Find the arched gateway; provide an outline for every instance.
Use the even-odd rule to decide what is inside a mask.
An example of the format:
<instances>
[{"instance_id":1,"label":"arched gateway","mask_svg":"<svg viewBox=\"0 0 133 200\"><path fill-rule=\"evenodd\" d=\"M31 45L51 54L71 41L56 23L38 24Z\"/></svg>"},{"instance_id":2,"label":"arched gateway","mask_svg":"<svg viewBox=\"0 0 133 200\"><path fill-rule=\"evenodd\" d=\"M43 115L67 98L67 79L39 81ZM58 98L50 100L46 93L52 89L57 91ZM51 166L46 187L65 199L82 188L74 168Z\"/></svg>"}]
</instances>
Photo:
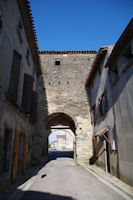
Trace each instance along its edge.
<instances>
[{"instance_id":1,"label":"arched gateway","mask_svg":"<svg viewBox=\"0 0 133 200\"><path fill-rule=\"evenodd\" d=\"M54 113L47 117L47 119L45 121L44 126L43 128L47 138L46 143L46 147L48 147L48 138L49 134L57 130L64 130L71 133L73 138L73 141L74 159L76 162L76 136L75 138L76 128L75 123L73 119L71 117L64 113ZM47 149L46 150L47 152Z\"/></svg>"},{"instance_id":2,"label":"arched gateway","mask_svg":"<svg viewBox=\"0 0 133 200\"><path fill-rule=\"evenodd\" d=\"M96 55L96 51L51 51L41 51L40 56L42 75L40 76L38 85L39 91L38 117L38 121L36 124L36 128L34 136L33 145L33 161L36 163L40 162L44 162L47 158L48 150L48 135L54 130L66 129L72 132L74 137L74 159L79 163L87 162L92 155L92 129L90 117L90 112L87 94L86 95L85 84L88 73Z\"/></svg>"}]
</instances>

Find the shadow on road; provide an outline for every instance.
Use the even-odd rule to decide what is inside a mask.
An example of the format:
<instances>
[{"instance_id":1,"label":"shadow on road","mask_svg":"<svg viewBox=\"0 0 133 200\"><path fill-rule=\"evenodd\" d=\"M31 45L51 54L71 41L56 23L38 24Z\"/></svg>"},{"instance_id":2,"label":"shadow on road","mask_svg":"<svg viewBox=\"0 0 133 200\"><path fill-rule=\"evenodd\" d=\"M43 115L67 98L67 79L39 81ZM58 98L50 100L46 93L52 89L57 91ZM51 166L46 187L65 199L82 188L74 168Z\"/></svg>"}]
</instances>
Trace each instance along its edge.
<instances>
[{"instance_id":1,"label":"shadow on road","mask_svg":"<svg viewBox=\"0 0 133 200\"><path fill-rule=\"evenodd\" d=\"M23 198L23 200L30 200L28 199L35 200L74 200L74 199L68 196L69 197L57 195L49 193L45 193L39 192L27 191L29 192L26 192Z\"/></svg>"},{"instance_id":2,"label":"shadow on road","mask_svg":"<svg viewBox=\"0 0 133 200\"><path fill-rule=\"evenodd\" d=\"M38 166L33 166L29 167L29 168L26 172L26 174L19 178L16 183L10 185L10 187L6 190L2 192L0 192L0 200L10 200L10 195L11 195L15 193L19 193L23 192L19 190L16 188L21 185L37 174L44 166L45 165L36 165ZM72 200L72 198L66 197L61 197L59 196L46 193L32 192L27 192L31 195L32 193L33 197L33 198L30 199L35 199L39 200L43 199L50 200L48 199L57 200L55 199L62 200ZM53 160L55 160L59 158L69 158L73 159L73 151L49 151L49 162ZM46 174L44 174L40 177L43 178L47 177L46 176ZM27 200L27 196L26 194L26 198ZM14 199L17 200L17 198Z\"/></svg>"},{"instance_id":3,"label":"shadow on road","mask_svg":"<svg viewBox=\"0 0 133 200\"><path fill-rule=\"evenodd\" d=\"M56 160L58 158L65 158L63 157L73 158L73 156L74 152L72 151L49 151L49 161L54 160Z\"/></svg>"}]
</instances>

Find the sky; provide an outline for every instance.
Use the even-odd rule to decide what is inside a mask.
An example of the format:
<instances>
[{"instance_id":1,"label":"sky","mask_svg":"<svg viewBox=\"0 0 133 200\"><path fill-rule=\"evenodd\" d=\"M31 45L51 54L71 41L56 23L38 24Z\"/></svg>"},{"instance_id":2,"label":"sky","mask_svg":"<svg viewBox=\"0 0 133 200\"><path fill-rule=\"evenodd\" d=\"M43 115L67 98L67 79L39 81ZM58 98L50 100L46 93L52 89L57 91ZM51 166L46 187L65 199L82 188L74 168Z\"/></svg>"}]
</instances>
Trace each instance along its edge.
<instances>
[{"instance_id":1,"label":"sky","mask_svg":"<svg viewBox=\"0 0 133 200\"><path fill-rule=\"evenodd\" d=\"M116 43L122 33L133 16L133 0L30 0L31 7L35 25L38 43L39 50L97 50L102 46L110 45Z\"/></svg>"}]
</instances>

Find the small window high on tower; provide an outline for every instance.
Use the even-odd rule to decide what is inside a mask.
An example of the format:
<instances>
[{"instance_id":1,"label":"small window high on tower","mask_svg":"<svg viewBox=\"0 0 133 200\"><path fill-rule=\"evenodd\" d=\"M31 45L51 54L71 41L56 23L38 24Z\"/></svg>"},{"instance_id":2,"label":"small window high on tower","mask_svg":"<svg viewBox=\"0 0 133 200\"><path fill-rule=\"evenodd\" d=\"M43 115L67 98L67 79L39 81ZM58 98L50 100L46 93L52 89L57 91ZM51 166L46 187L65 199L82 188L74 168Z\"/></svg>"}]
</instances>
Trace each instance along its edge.
<instances>
[{"instance_id":1,"label":"small window high on tower","mask_svg":"<svg viewBox=\"0 0 133 200\"><path fill-rule=\"evenodd\" d=\"M60 65L60 60L56 60L55 63L55 65Z\"/></svg>"}]
</instances>

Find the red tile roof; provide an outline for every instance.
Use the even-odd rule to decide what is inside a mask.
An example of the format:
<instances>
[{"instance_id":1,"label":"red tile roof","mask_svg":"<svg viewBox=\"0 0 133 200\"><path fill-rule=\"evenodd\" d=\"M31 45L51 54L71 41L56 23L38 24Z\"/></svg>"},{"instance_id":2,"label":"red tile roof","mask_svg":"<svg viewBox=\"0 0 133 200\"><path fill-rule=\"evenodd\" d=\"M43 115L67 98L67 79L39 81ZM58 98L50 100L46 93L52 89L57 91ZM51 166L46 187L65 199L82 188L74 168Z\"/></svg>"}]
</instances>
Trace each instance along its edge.
<instances>
[{"instance_id":1,"label":"red tile roof","mask_svg":"<svg viewBox=\"0 0 133 200\"><path fill-rule=\"evenodd\" d=\"M97 70L100 65L100 64L104 57L107 51L107 47L109 46L103 46L105 47L100 47L100 48L97 53L96 57L92 65L86 81L86 85L85 83L86 87L88 84L89 86L94 77Z\"/></svg>"}]
</instances>

